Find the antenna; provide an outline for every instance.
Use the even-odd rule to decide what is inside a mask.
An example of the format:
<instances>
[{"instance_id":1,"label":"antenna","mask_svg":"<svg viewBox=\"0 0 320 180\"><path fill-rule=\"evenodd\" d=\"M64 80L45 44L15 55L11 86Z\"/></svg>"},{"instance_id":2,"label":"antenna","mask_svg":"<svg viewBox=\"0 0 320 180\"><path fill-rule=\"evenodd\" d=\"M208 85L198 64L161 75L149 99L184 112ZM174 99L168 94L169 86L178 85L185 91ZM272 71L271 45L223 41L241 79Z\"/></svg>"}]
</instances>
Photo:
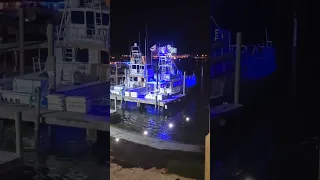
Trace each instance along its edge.
<instances>
[{"instance_id":1,"label":"antenna","mask_svg":"<svg viewBox=\"0 0 320 180\"><path fill-rule=\"evenodd\" d=\"M129 45L128 43L129 56L131 56L131 47L130 36L129 39Z\"/></svg>"},{"instance_id":2,"label":"antenna","mask_svg":"<svg viewBox=\"0 0 320 180\"><path fill-rule=\"evenodd\" d=\"M149 64L147 63L148 59L147 57L148 55L148 50L147 52L148 46L148 36L147 25L146 23L145 30L146 34L145 43L145 54L146 64Z\"/></svg>"},{"instance_id":3,"label":"antenna","mask_svg":"<svg viewBox=\"0 0 320 180\"><path fill-rule=\"evenodd\" d=\"M139 41L139 47L141 43L140 40L140 31L138 36L139 40L138 43Z\"/></svg>"},{"instance_id":4,"label":"antenna","mask_svg":"<svg viewBox=\"0 0 320 180\"><path fill-rule=\"evenodd\" d=\"M145 38L145 62L146 60L145 64L147 64L147 38Z\"/></svg>"}]
</instances>

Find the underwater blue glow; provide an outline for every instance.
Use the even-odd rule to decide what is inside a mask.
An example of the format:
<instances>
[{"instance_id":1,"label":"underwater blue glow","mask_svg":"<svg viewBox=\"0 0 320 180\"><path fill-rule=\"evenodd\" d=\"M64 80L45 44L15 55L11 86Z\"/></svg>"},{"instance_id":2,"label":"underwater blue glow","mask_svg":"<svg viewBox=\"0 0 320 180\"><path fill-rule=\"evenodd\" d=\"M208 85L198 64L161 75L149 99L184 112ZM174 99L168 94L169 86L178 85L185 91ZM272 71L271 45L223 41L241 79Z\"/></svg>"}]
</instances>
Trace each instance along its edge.
<instances>
[{"instance_id":1,"label":"underwater blue glow","mask_svg":"<svg viewBox=\"0 0 320 180\"><path fill-rule=\"evenodd\" d=\"M197 81L196 80L196 76L194 76L186 78L186 86L187 88L194 87L196 85Z\"/></svg>"},{"instance_id":2,"label":"underwater blue glow","mask_svg":"<svg viewBox=\"0 0 320 180\"><path fill-rule=\"evenodd\" d=\"M162 140L167 141L171 140L171 137L167 134L163 133L159 133L157 137Z\"/></svg>"}]
</instances>

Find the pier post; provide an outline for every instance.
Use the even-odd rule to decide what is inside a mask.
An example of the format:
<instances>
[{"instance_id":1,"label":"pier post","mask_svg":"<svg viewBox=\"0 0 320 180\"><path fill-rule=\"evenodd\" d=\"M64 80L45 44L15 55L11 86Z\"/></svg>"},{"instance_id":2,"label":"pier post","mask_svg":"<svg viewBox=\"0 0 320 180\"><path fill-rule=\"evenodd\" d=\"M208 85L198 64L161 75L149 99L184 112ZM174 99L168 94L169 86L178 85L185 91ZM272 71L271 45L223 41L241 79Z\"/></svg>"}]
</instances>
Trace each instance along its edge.
<instances>
[{"instance_id":1,"label":"pier post","mask_svg":"<svg viewBox=\"0 0 320 180\"><path fill-rule=\"evenodd\" d=\"M124 71L125 75L124 84L127 88L127 69L125 69Z\"/></svg>"},{"instance_id":2,"label":"pier post","mask_svg":"<svg viewBox=\"0 0 320 180\"><path fill-rule=\"evenodd\" d=\"M25 9L21 8L19 10L19 36L20 52L20 70L19 68L20 72L20 75L23 75L24 73L24 20L25 22L24 14L24 10Z\"/></svg>"},{"instance_id":3,"label":"pier post","mask_svg":"<svg viewBox=\"0 0 320 180\"><path fill-rule=\"evenodd\" d=\"M203 92L203 79L204 73L203 64L201 67L201 92Z\"/></svg>"},{"instance_id":4,"label":"pier post","mask_svg":"<svg viewBox=\"0 0 320 180\"><path fill-rule=\"evenodd\" d=\"M47 62L50 62L50 67L52 64L53 72L53 89L57 88L56 87L56 60L54 54L54 40L53 27L52 23L49 23L47 26L47 35L48 47L48 51Z\"/></svg>"},{"instance_id":5,"label":"pier post","mask_svg":"<svg viewBox=\"0 0 320 180\"><path fill-rule=\"evenodd\" d=\"M35 90L35 94L36 104L35 103L36 116L34 128L34 138L36 154L36 166L38 169L40 160L39 157L39 135L40 119L40 107L41 91L39 87L38 86Z\"/></svg>"},{"instance_id":6,"label":"pier post","mask_svg":"<svg viewBox=\"0 0 320 180\"><path fill-rule=\"evenodd\" d=\"M240 65L241 57L242 41L241 43L242 37L241 32L237 32L236 52L235 72L235 76L234 93L234 102L235 104L239 104L239 100L240 82Z\"/></svg>"},{"instance_id":7,"label":"pier post","mask_svg":"<svg viewBox=\"0 0 320 180\"><path fill-rule=\"evenodd\" d=\"M157 113L157 109L158 99L157 94L156 92L155 103L155 110Z\"/></svg>"},{"instance_id":8,"label":"pier post","mask_svg":"<svg viewBox=\"0 0 320 180\"><path fill-rule=\"evenodd\" d=\"M118 84L118 68L117 63L115 63L116 69L115 74L116 72L115 77L115 82L117 86Z\"/></svg>"},{"instance_id":9,"label":"pier post","mask_svg":"<svg viewBox=\"0 0 320 180\"><path fill-rule=\"evenodd\" d=\"M205 138L205 180L210 180L210 131Z\"/></svg>"},{"instance_id":10,"label":"pier post","mask_svg":"<svg viewBox=\"0 0 320 180\"><path fill-rule=\"evenodd\" d=\"M18 157L23 159L23 152L22 135L22 130L21 126L22 122L22 113L20 112L15 112L14 117L15 123L16 139L16 153Z\"/></svg>"},{"instance_id":11,"label":"pier post","mask_svg":"<svg viewBox=\"0 0 320 180\"><path fill-rule=\"evenodd\" d=\"M187 94L186 93L186 71L184 71L183 80L183 95Z\"/></svg>"}]
</instances>

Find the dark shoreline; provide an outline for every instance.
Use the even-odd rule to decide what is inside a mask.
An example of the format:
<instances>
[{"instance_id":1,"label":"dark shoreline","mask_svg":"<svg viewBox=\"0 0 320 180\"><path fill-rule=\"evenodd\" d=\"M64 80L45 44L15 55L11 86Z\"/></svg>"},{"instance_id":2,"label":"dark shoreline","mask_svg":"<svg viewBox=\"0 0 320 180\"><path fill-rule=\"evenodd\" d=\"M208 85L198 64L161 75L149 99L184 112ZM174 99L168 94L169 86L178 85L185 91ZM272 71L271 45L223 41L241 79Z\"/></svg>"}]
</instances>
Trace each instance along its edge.
<instances>
[{"instance_id":1,"label":"dark shoreline","mask_svg":"<svg viewBox=\"0 0 320 180\"><path fill-rule=\"evenodd\" d=\"M204 153L194 153L177 151L161 150L155 149L147 146L135 144L131 142L122 139L117 143L114 138L110 138L110 154L114 159L111 161L126 168L139 167L145 169L149 169L154 167L158 169L166 168L168 173L176 174L184 177L189 178L204 179Z\"/></svg>"}]
</instances>

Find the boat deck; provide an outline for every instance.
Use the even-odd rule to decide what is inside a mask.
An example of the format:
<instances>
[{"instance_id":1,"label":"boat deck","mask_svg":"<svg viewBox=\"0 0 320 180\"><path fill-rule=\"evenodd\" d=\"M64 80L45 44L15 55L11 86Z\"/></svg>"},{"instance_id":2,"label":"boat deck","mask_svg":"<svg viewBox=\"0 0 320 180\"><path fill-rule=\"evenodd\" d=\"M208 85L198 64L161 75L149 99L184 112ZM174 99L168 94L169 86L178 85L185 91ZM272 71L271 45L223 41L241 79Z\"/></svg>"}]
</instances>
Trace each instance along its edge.
<instances>
[{"instance_id":1,"label":"boat deck","mask_svg":"<svg viewBox=\"0 0 320 180\"><path fill-rule=\"evenodd\" d=\"M121 100L123 98L124 101L131 102L141 103L143 104L156 105L156 101L151 99L141 98L137 97L137 98L125 96L118 95L114 94L110 94L110 99L113 100ZM184 97L186 96L182 94L179 95L176 95L164 100L161 100L158 102L158 106L163 107L166 105L179 101Z\"/></svg>"},{"instance_id":2,"label":"boat deck","mask_svg":"<svg viewBox=\"0 0 320 180\"><path fill-rule=\"evenodd\" d=\"M55 111L49 110L45 108L41 108L40 112L42 117L42 123L65 126L81 128L101 130L102 131L109 131L109 117L103 116L98 116L85 114L81 113L62 111ZM22 121L33 122L37 119L35 109L30 107L26 105L21 105L5 103L0 103L0 118L14 120L14 112L22 112Z\"/></svg>"}]
</instances>

